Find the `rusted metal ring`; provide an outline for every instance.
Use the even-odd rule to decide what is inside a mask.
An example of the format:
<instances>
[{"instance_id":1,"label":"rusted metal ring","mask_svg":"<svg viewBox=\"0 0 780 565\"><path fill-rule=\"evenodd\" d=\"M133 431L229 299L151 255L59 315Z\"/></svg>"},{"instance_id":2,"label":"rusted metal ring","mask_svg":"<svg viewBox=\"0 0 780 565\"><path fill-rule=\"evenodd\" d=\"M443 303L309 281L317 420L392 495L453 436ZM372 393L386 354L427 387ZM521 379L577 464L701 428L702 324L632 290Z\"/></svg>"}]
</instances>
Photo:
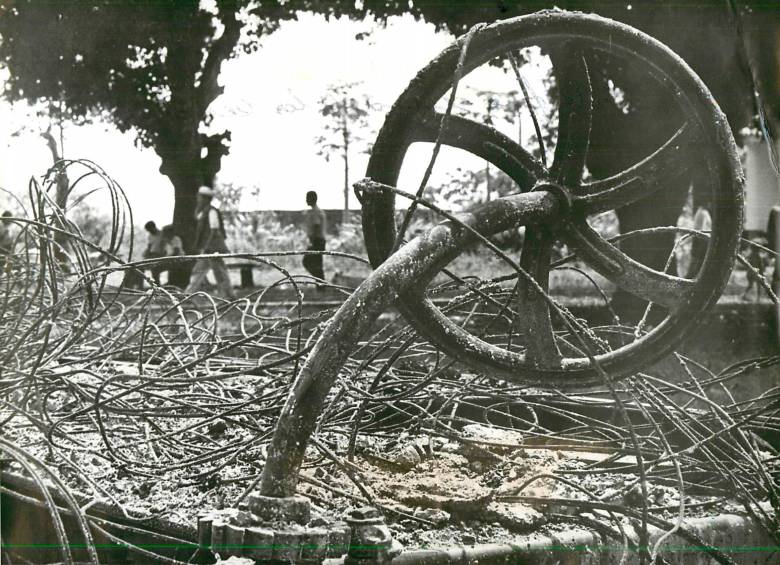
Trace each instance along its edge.
<instances>
[{"instance_id":1,"label":"rusted metal ring","mask_svg":"<svg viewBox=\"0 0 780 565\"><path fill-rule=\"evenodd\" d=\"M641 298L669 307L664 321L630 344L595 356L599 368L587 357L564 359L559 367L545 368L529 362L524 355L498 348L470 334L443 315L425 295L424 290L402 292L397 307L415 328L444 352L478 370L520 382L574 388L601 381L599 367L614 377L622 377L646 367L669 352L701 316L702 312L716 301L730 276L742 226L742 176L735 145L728 123L704 84L678 56L660 42L628 26L597 16L555 10L498 22L473 34L464 65L464 75L505 51L557 41L623 55L643 62L650 76L669 88L688 119L689 131L696 131L696 151L707 161L713 196L713 229L705 261L694 281L675 279L637 264L590 230L583 215L562 235L602 274L634 289L641 288L646 275L648 289ZM395 186L406 151L412 142L435 140L433 106L451 86L451 78L461 52L462 41L458 41L423 69L394 104L374 144L366 176L382 184ZM521 148L497 132L489 132L452 115L448 128L453 144L490 161L517 181L522 191L531 190L536 182L551 176ZM363 205L363 230L369 259L375 268L391 254L396 236L394 193L386 192L365 194ZM587 204L596 207L591 196L576 197L573 208Z\"/></svg>"}]
</instances>

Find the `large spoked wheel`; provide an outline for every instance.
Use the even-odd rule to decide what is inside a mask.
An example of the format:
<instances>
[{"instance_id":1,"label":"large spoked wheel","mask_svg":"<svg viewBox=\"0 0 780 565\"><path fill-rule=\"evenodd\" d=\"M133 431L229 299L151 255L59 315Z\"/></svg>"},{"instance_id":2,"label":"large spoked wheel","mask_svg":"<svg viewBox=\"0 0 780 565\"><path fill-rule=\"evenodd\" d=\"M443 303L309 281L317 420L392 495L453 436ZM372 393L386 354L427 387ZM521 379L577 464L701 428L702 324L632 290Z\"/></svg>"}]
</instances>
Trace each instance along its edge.
<instances>
[{"instance_id":1,"label":"large spoked wheel","mask_svg":"<svg viewBox=\"0 0 780 565\"><path fill-rule=\"evenodd\" d=\"M481 157L505 172L517 185L517 191L550 190L568 202L564 216L553 225L528 228L518 263L536 282L519 277L516 289L518 322L525 336L523 348L502 347L474 335L444 314L427 296L423 286L400 295L397 306L417 330L447 354L489 374L525 383L565 387L583 386L602 381L602 370L617 379L647 366L669 352L718 298L730 275L742 226L742 175L730 127L705 86L686 64L667 47L635 29L598 16L552 11L495 23L474 33L469 43L462 71L464 76L484 64L526 47L539 46L549 55L558 86L559 116L557 138L552 164L546 168L517 143L491 127L456 115L448 116L439 141ZM653 196L664 188L667 176L686 169L693 158L703 165L711 195L712 230L703 262L693 278L675 277L632 258L589 226L588 216L625 206L654 205ZM669 94L683 118L676 132L644 159L613 177L583 183L593 112L591 76L601 54L621 58L629 65L637 65ZM628 342L607 345L585 332L555 330L563 316L546 294L550 270L550 247L556 239L565 242L581 262L622 289L662 311L662 321ZM443 115L434 108L451 87L464 41L463 37L422 70L393 106L376 140L366 175L373 180L394 187L410 144L436 141ZM375 268L389 256L396 240L395 195L390 191L372 191L363 197L363 231L370 260Z\"/></svg>"}]
</instances>

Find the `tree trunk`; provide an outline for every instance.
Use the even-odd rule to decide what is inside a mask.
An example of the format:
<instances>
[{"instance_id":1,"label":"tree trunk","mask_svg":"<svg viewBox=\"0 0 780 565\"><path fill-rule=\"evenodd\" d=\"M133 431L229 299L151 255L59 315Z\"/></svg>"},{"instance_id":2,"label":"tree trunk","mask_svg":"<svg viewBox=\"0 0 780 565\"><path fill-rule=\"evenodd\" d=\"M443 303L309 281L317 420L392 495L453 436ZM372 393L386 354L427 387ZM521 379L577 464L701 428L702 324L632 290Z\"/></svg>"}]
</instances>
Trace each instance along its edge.
<instances>
[{"instance_id":1,"label":"tree trunk","mask_svg":"<svg viewBox=\"0 0 780 565\"><path fill-rule=\"evenodd\" d=\"M175 233L181 237L184 249L188 253L194 253L198 251L195 248L196 239L195 216L197 201L197 193L199 184L194 178L182 178L177 180L171 179L174 185L175 200L173 218L173 224Z\"/></svg>"},{"instance_id":2,"label":"tree trunk","mask_svg":"<svg viewBox=\"0 0 780 565\"><path fill-rule=\"evenodd\" d=\"M169 178L174 188L175 201L174 205L173 224L175 232L181 239L186 252L191 253L195 251L195 212L198 188L203 183L200 172L200 143L197 136L187 136L182 135L180 139L184 140L188 137L190 142L173 147L170 146L159 152L162 160L160 172Z\"/></svg>"},{"instance_id":3,"label":"tree trunk","mask_svg":"<svg viewBox=\"0 0 780 565\"><path fill-rule=\"evenodd\" d=\"M195 248L196 238L196 229L195 214L197 199L197 193L200 183L195 166L186 167L186 163L171 163L164 160L160 171L168 176L174 187L175 201L174 205L173 222L174 232L181 238L185 253L190 254L198 252ZM188 284L193 263L189 261L182 263L178 263L168 271L168 283L184 289ZM166 172L175 170L176 173ZM197 163L196 159L191 163Z\"/></svg>"},{"instance_id":4,"label":"tree trunk","mask_svg":"<svg viewBox=\"0 0 780 565\"><path fill-rule=\"evenodd\" d=\"M202 48L170 51L168 55L169 67L175 71L170 78L171 96L166 115L160 124L158 138L154 145L156 151L162 160L160 172L169 177L174 187L175 201L173 220L174 229L181 238L186 252L195 252L195 239L196 233L194 219L198 188L202 185L212 186L215 176L221 167L221 158L228 153L229 132L211 135L199 134L199 127L208 117L208 107L224 91L218 82L222 64L230 55L236 46L240 37L241 25L232 1L217 3L219 19L225 28L207 49L207 54L204 61ZM181 3L181 9L185 12L190 9L185 3ZM199 45L199 39L194 39L188 45ZM193 83L193 79L200 72L199 82ZM200 33L194 29L183 33Z\"/></svg>"}]
</instances>

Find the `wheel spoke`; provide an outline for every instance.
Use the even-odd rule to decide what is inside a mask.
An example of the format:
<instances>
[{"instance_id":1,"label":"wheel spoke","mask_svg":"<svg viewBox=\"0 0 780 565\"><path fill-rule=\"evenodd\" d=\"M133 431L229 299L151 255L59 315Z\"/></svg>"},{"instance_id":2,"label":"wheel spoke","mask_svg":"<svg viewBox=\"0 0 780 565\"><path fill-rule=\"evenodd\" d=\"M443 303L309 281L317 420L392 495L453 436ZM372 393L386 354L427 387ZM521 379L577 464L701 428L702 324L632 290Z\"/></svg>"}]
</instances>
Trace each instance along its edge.
<instances>
[{"instance_id":1,"label":"wheel spoke","mask_svg":"<svg viewBox=\"0 0 780 565\"><path fill-rule=\"evenodd\" d=\"M521 304L521 313L520 325L526 337L527 348L526 359L531 365L541 368L561 368L561 355L556 343L551 320L548 302L535 286L522 277L518 282L518 293ZM554 239L545 229L527 227L520 259L520 266L529 273L544 291L548 293L549 281L550 250Z\"/></svg>"},{"instance_id":2,"label":"wheel spoke","mask_svg":"<svg viewBox=\"0 0 780 565\"><path fill-rule=\"evenodd\" d=\"M465 150L492 163L508 175L525 191L530 189L538 178L546 174L543 165L529 154L517 143L494 128L457 116L451 115L446 117L446 124L441 140L443 144ZM417 122L409 142L435 142L439 133L443 115L435 112L426 115Z\"/></svg>"},{"instance_id":3,"label":"wheel spoke","mask_svg":"<svg viewBox=\"0 0 780 565\"><path fill-rule=\"evenodd\" d=\"M586 215L617 209L651 195L665 187L665 182L676 178L687 171L686 156L690 157L690 145L697 139L691 124L686 123L661 147L645 159L628 169L606 179L583 185L580 190L585 194L575 196L573 200L574 209Z\"/></svg>"},{"instance_id":4,"label":"wheel spoke","mask_svg":"<svg viewBox=\"0 0 780 565\"><path fill-rule=\"evenodd\" d=\"M675 311L687 301L694 286L694 281L677 277L655 270L632 259L601 237L584 220L567 228L563 234L566 242L576 249L577 255L599 273L626 291L648 301L666 307L671 313Z\"/></svg>"},{"instance_id":5,"label":"wheel spoke","mask_svg":"<svg viewBox=\"0 0 780 565\"><path fill-rule=\"evenodd\" d=\"M588 148L592 116L592 90L586 62L580 50L573 52L553 51L550 55L558 85L560 95L558 133L551 173L552 179L561 184L572 188L577 187L581 180Z\"/></svg>"}]
</instances>

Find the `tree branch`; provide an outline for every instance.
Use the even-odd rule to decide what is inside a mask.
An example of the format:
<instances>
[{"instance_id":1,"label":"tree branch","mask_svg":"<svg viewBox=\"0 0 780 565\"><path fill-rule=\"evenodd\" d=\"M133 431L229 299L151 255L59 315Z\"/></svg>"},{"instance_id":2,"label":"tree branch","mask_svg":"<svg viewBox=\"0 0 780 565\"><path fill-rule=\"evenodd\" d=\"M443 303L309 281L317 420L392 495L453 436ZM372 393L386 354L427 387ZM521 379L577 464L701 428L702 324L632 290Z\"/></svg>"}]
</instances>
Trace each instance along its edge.
<instances>
[{"instance_id":1,"label":"tree branch","mask_svg":"<svg viewBox=\"0 0 780 565\"><path fill-rule=\"evenodd\" d=\"M212 101L222 94L224 89L218 85L218 79L223 62L230 57L240 38L241 24L237 16L237 8L230 2L225 5L221 5L219 12L219 18L224 27L222 35L214 41L205 61L202 74L197 92L197 97L201 114L205 113Z\"/></svg>"},{"instance_id":2,"label":"tree branch","mask_svg":"<svg viewBox=\"0 0 780 565\"><path fill-rule=\"evenodd\" d=\"M221 168L221 159L229 153L229 143L231 139L231 132L226 131L217 134L207 135L201 134L202 147L206 149L206 155L201 159L200 164L202 170L203 182L207 184L214 178Z\"/></svg>"},{"instance_id":3,"label":"tree branch","mask_svg":"<svg viewBox=\"0 0 780 565\"><path fill-rule=\"evenodd\" d=\"M53 164L60 160L60 157L58 149L57 143L49 128L44 132L41 133L41 135L45 140L50 151L52 155Z\"/></svg>"}]
</instances>

